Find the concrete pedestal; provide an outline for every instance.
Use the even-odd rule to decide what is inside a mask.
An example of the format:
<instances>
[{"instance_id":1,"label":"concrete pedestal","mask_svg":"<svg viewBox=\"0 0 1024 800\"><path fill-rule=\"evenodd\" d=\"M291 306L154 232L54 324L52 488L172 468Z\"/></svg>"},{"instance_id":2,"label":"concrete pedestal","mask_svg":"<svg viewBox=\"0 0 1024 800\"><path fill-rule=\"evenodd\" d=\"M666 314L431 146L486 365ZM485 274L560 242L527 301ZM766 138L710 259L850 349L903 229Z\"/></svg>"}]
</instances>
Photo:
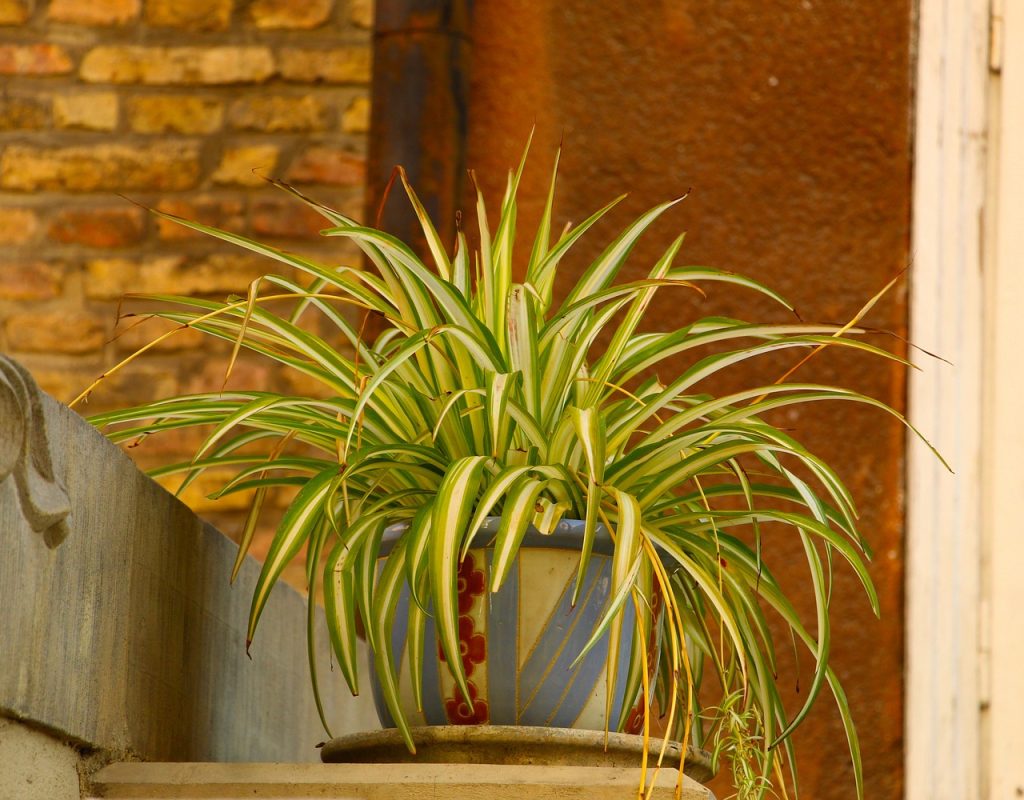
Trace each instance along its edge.
<instances>
[{"instance_id":1,"label":"concrete pedestal","mask_svg":"<svg viewBox=\"0 0 1024 800\"><path fill-rule=\"evenodd\" d=\"M89 798L116 798L127 800L204 798L208 800L240 800L244 798L274 798L278 800L296 800L315 797L378 800L635 800L641 775L637 768L606 767L520 766L476 764L334 764L312 765L252 764L167 764L119 763L108 766L95 775ZM677 772L667 769L649 771L646 782L655 786L650 800L711 800L710 791L681 775L681 793L676 795Z\"/></svg>"}]
</instances>

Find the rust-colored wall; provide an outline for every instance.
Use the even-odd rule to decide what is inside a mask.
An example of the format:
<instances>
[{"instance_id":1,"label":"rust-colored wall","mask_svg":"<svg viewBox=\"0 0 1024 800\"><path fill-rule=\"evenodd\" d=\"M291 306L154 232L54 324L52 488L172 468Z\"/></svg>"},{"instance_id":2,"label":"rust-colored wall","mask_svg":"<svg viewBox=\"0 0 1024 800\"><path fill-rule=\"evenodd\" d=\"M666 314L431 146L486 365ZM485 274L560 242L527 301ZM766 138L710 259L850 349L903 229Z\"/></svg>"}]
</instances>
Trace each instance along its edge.
<instances>
[{"instance_id":1,"label":"rust-colored wall","mask_svg":"<svg viewBox=\"0 0 1024 800\"><path fill-rule=\"evenodd\" d=\"M492 0L476 4L473 35L469 157L488 193L499 193L534 121L538 125L532 165L524 187L523 227L535 220L552 154L564 134L559 220L577 220L624 190L632 193L603 235L651 205L693 187L693 193L636 253L629 277L639 277L678 229L688 230L684 259L747 273L780 289L808 320L845 321L908 262L910 10L906 0L863 0L857 4L806 0L675 0L641 3L582 0ZM833 600L835 666L846 687L862 735L867 797L878 800L901 797L903 632L902 611L902 431L878 413L833 406L813 408L785 422L792 433L836 466L860 502L863 529L876 551L872 571L880 593L883 619L875 621L850 571L839 568ZM802 796L820 799L856 796L839 718L826 697L798 736ZM904 374L884 363L826 353L800 373L807 380L840 381L900 407L904 401ZM667 296L651 316L651 327L667 328L699 312L753 317L779 314L754 296L718 290L702 303ZM771 564L784 584L803 579L803 558L797 541L769 542ZM868 324L900 333L906 329L906 303L899 288L870 313ZM773 380L792 361L767 365L760 377ZM788 691L796 684L791 668L779 678ZM588 244L593 256L602 244L600 231ZM813 621L813 607L804 596L802 608ZM810 678L805 655L804 684Z\"/></svg>"}]
</instances>

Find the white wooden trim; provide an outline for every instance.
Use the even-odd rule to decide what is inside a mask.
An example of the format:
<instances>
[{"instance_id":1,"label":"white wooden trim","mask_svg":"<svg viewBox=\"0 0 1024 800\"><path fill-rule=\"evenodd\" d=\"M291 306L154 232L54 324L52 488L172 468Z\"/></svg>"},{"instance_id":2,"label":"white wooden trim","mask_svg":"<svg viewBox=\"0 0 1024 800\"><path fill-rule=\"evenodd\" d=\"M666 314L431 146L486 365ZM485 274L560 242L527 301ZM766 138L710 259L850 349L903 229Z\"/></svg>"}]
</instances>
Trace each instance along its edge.
<instances>
[{"instance_id":1,"label":"white wooden trim","mask_svg":"<svg viewBox=\"0 0 1024 800\"><path fill-rule=\"evenodd\" d=\"M982 484L984 538L983 607L984 653L988 673L986 710L983 715L982 769L985 798L1016 798L1024 793L1024 680L1021 675L1024 664L1024 538L1021 529L1020 503L1024 497L1024 471L1020 465L1024 446L1024 361L1021 316L1024 306L1024 5L1018 0L1010 0L997 6L993 19L995 66L998 71L992 76L991 161L988 217L992 222L985 268L985 349Z\"/></svg>"},{"instance_id":2,"label":"white wooden trim","mask_svg":"<svg viewBox=\"0 0 1024 800\"><path fill-rule=\"evenodd\" d=\"M981 403L982 303L981 252L986 170L985 154L989 0L919 0L919 20L910 313L912 341L954 362L954 368L922 357L924 370L911 374L908 409L912 420L949 460L957 475L950 475L913 436L908 442L908 512L906 550L906 628L905 784L907 800L978 800L980 785L978 610L980 593L979 467Z\"/></svg>"}]
</instances>

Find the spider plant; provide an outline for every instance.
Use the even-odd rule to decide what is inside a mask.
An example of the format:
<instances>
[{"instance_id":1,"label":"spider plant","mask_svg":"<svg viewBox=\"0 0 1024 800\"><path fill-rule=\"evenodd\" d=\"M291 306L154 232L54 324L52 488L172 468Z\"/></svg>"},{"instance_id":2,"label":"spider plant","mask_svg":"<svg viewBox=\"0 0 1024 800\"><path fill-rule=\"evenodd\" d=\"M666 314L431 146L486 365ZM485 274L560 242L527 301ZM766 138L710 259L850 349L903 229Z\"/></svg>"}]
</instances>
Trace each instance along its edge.
<instances>
[{"instance_id":1,"label":"spider plant","mask_svg":"<svg viewBox=\"0 0 1024 800\"><path fill-rule=\"evenodd\" d=\"M719 373L740 371L762 357L840 347L903 363L901 358L860 339L853 325L748 322L724 317L693 318L674 331L642 332L640 325L657 292L699 292L710 283L760 293L789 310L786 300L758 282L729 272L678 263L682 236L671 242L643 280L615 282L635 243L678 199L655 206L616 235L563 298L554 293L556 271L568 252L622 200L621 196L557 237L552 235L554 176L520 283L514 280L518 187L526 158L510 174L493 231L482 195L478 200L479 248L473 253L461 231L450 254L403 173L402 180L426 236L426 261L401 241L277 184L324 216L327 236L343 236L358 245L375 269L323 265L241 236L163 214L179 223L267 257L289 268L252 283L247 296L222 301L154 295L157 316L234 344L231 364L242 347L322 383L326 392L316 397L234 390L175 397L92 417L117 442L198 425L209 431L192 459L157 471L182 474L184 488L206 469L230 467L235 474L219 493L255 491L234 571L248 550L268 489L285 486L298 490L278 526L251 601L247 648L270 592L285 566L304 549L310 592L322 585L333 652L352 693L358 692L357 617L362 620L386 701L411 748L411 736L400 710L390 631L403 585L413 593L408 639L422 644L426 608L434 615L439 641L457 686L468 697L458 638L456 571L485 517L501 516L490 590L498 590L529 526L549 533L562 517L586 520L578 567L583 575L600 524L614 537L611 598L585 650L608 635L610 665L624 645L623 610L633 605L639 644L657 627L661 652L652 682L645 647L634 643L622 681L649 711L656 700L670 737L712 747L707 731L737 729L720 715L752 722L760 774L748 782L761 786L793 765L791 735L825 689L833 695L844 724L861 794L861 760L849 704L831 667L830 582L834 562L845 562L859 579L873 611L879 612L853 500L834 469L769 420L773 412L820 401L853 401L906 421L890 406L850 389L785 380L716 396L702 388ZM773 575L760 527L800 540L817 611L807 625ZM768 618L774 615L811 657L815 670L800 708L786 709L776 684L775 645ZM377 570L384 527L404 520L410 527ZM366 342L357 319L372 311L387 321L383 333ZM729 702L702 708L701 683L711 685ZM681 366L661 379L655 375L668 359ZM663 614L651 611L655 592L665 599Z\"/></svg>"}]
</instances>

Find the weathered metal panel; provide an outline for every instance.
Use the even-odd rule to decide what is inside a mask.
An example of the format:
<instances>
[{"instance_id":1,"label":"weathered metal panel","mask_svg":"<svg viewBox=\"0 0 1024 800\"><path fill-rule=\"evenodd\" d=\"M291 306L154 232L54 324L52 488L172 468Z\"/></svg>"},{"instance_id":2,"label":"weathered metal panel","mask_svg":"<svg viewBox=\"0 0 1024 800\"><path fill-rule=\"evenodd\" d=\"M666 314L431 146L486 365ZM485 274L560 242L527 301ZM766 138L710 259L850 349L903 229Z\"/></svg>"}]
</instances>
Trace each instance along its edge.
<instances>
[{"instance_id":1,"label":"weathered metal panel","mask_svg":"<svg viewBox=\"0 0 1024 800\"><path fill-rule=\"evenodd\" d=\"M397 166L403 166L446 243L452 242L455 230L455 214L465 186L470 51L469 28L472 11L472 0L380 0L377 4L374 35L373 99L367 183L367 219L415 246L424 243L417 220L399 187L384 204L385 193Z\"/></svg>"}]
</instances>

